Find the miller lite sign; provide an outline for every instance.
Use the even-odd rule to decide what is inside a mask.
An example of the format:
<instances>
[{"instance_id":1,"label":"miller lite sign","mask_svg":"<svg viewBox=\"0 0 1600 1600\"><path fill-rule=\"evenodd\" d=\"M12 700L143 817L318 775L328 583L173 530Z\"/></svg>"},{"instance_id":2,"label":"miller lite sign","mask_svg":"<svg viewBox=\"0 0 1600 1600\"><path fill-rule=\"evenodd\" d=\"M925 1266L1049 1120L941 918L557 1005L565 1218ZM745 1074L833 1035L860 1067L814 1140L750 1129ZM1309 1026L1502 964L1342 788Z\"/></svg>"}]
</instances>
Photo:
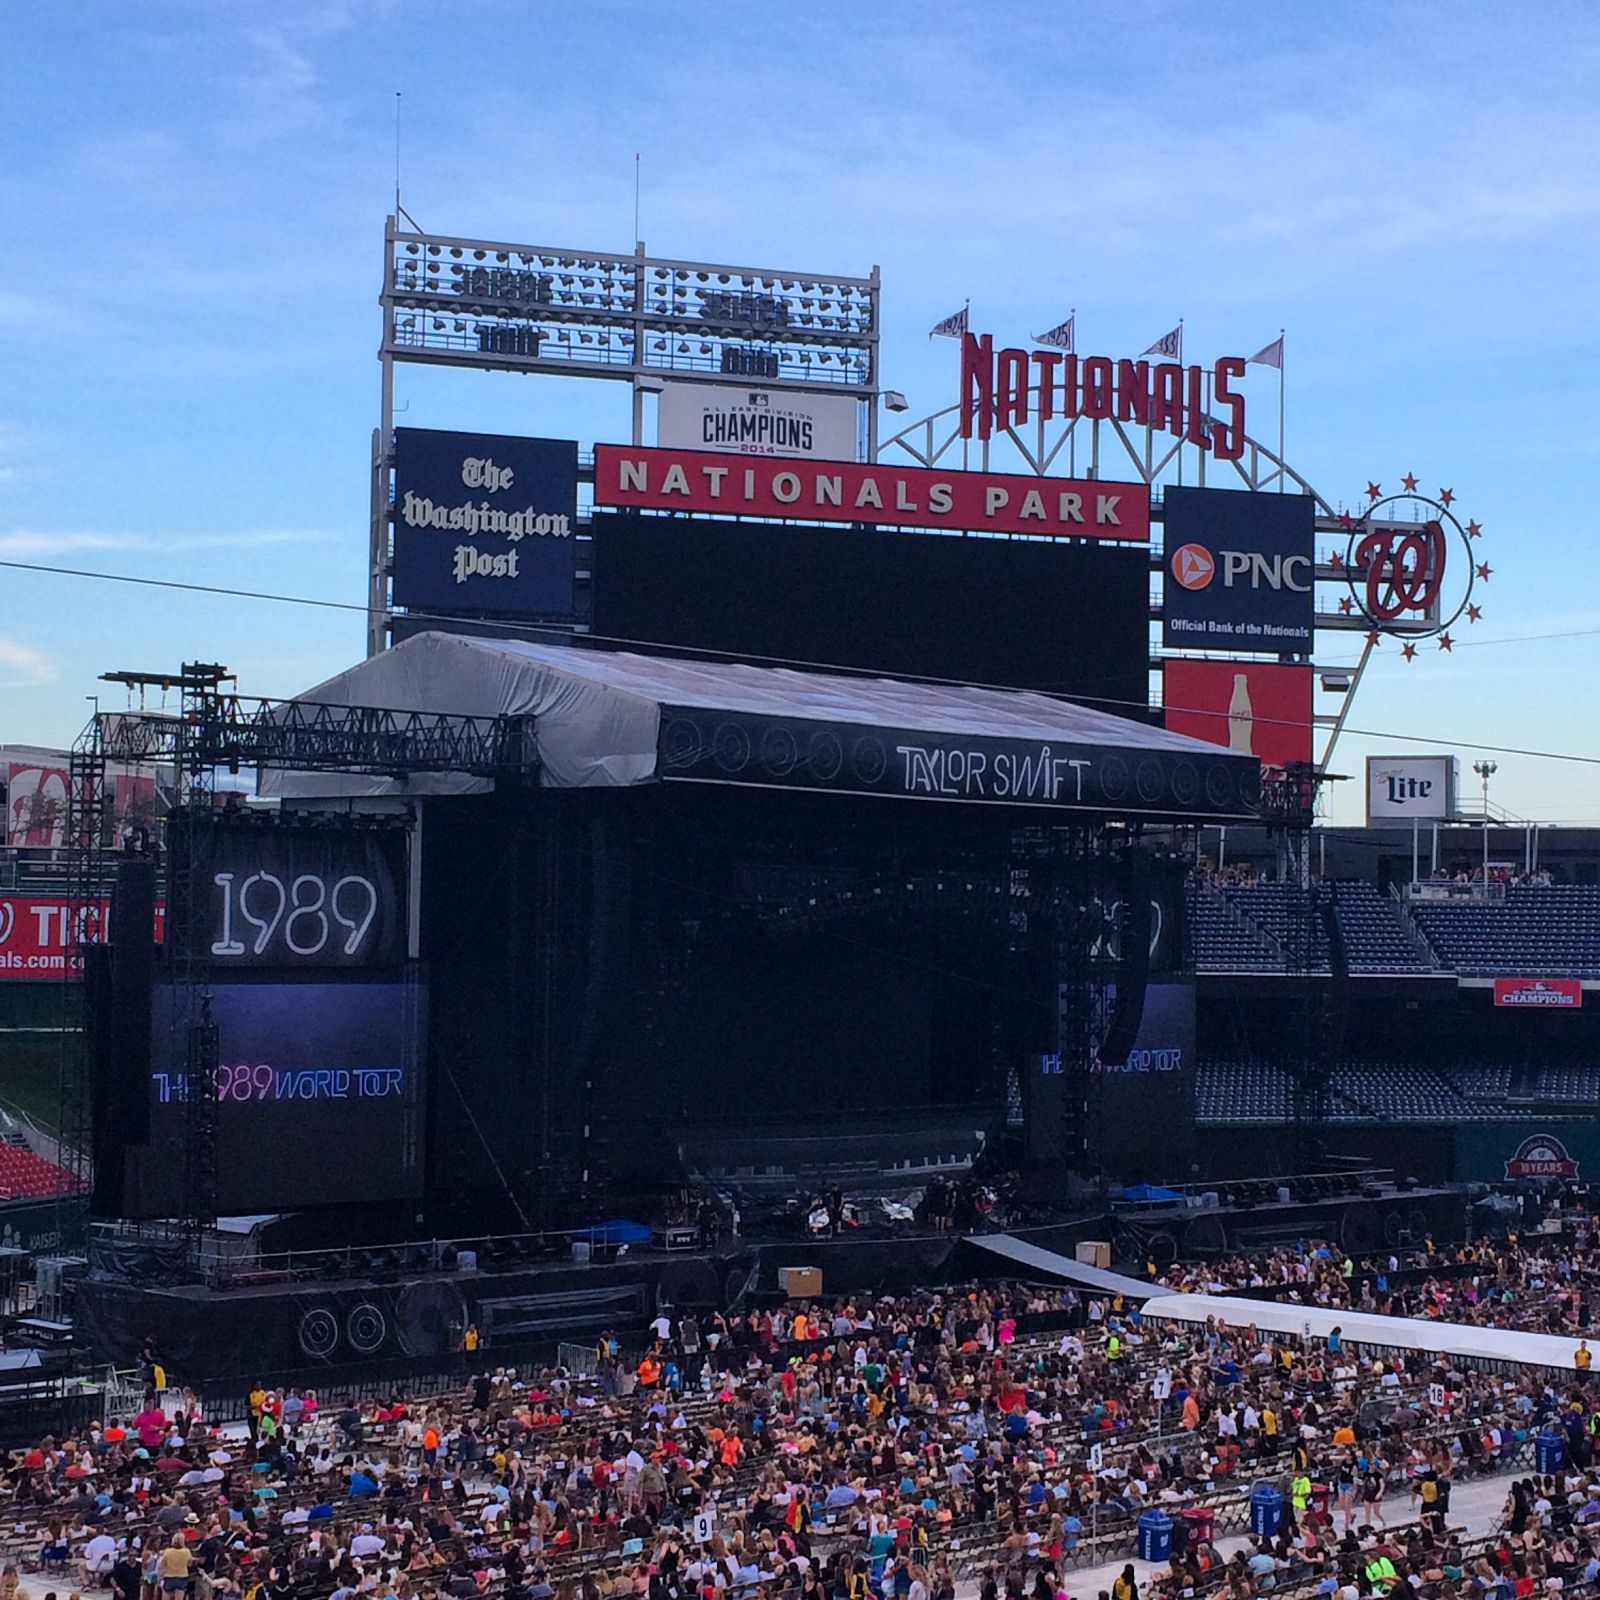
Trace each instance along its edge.
<instances>
[{"instance_id":1,"label":"miller lite sign","mask_svg":"<svg viewBox=\"0 0 1600 1600\"><path fill-rule=\"evenodd\" d=\"M1394 756L1374 756L1366 758L1367 826L1376 826L1386 822L1445 821L1456 815L1458 759L1449 755Z\"/></svg>"}]
</instances>

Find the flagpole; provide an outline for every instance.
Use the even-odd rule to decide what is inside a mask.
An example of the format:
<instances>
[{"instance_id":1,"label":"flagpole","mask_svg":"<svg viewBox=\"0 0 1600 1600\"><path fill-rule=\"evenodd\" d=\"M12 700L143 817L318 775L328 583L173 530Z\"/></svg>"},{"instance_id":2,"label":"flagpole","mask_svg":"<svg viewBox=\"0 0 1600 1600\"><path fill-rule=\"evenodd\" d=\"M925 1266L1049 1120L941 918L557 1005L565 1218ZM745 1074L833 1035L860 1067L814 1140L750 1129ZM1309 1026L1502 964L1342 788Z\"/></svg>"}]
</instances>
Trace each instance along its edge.
<instances>
[{"instance_id":1,"label":"flagpole","mask_svg":"<svg viewBox=\"0 0 1600 1600\"><path fill-rule=\"evenodd\" d=\"M1068 425L1068 437L1069 459L1068 472L1070 477L1077 478L1076 461L1076 420L1075 409L1072 420ZM1071 329L1070 348L1068 354L1076 355L1076 329L1075 325L1076 307L1071 307L1069 313L1069 324Z\"/></svg>"},{"instance_id":2,"label":"flagpole","mask_svg":"<svg viewBox=\"0 0 1600 1600\"><path fill-rule=\"evenodd\" d=\"M962 468L964 472L969 470L969 452L970 440L963 429L962 446ZM964 297L964 306L965 326L970 331L970 297ZM964 413L967 400L964 385L962 385L961 404Z\"/></svg>"},{"instance_id":3,"label":"flagpole","mask_svg":"<svg viewBox=\"0 0 1600 1600\"><path fill-rule=\"evenodd\" d=\"M1279 476L1280 494L1284 489L1284 480L1286 476L1285 454L1285 376L1286 348L1284 340L1285 329L1280 328L1279 366L1280 380L1279 429Z\"/></svg>"}]
</instances>

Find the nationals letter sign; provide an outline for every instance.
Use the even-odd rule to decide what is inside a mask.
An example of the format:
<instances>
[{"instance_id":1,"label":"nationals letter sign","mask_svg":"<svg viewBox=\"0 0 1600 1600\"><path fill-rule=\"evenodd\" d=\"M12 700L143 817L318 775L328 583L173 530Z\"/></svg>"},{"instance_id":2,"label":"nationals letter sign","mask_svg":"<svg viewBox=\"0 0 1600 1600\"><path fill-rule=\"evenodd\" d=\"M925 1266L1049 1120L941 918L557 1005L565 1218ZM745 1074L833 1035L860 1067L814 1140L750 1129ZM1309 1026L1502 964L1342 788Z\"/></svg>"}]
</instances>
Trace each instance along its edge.
<instances>
[{"instance_id":1,"label":"nationals letter sign","mask_svg":"<svg viewBox=\"0 0 1600 1600\"><path fill-rule=\"evenodd\" d=\"M735 454L597 445L594 499L596 506L791 519L809 522L892 525L940 530L1023 534L1146 543L1149 537L1149 493L1144 485L885 465L756 459Z\"/></svg>"}]
</instances>

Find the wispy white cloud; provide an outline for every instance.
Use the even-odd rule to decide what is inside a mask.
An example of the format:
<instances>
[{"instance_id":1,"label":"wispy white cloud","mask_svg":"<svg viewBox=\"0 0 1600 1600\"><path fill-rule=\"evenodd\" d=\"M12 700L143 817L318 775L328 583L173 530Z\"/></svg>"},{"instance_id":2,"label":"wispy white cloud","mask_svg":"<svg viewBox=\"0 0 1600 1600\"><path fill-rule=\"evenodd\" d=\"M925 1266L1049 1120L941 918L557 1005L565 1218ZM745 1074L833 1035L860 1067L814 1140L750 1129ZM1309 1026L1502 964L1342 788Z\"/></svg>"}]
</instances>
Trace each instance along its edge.
<instances>
[{"instance_id":1,"label":"wispy white cloud","mask_svg":"<svg viewBox=\"0 0 1600 1600\"><path fill-rule=\"evenodd\" d=\"M52 682L60 676L59 664L54 658L33 646L8 636L0 635L0 688L25 688L41 686Z\"/></svg>"},{"instance_id":2,"label":"wispy white cloud","mask_svg":"<svg viewBox=\"0 0 1600 1600\"><path fill-rule=\"evenodd\" d=\"M332 536L322 531L286 528L264 528L164 538L160 542L160 548L190 550L264 548L329 540Z\"/></svg>"},{"instance_id":3,"label":"wispy white cloud","mask_svg":"<svg viewBox=\"0 0 1600 1600\"><path fill-rule=\"evenodd\" d=\"M148 542L134 536L83 532L52 532L24 529L0 533L0 557L15 559L58 556L86 551L101 551L148 547Z\"/></svg>"},{"instance_id":4,"label":"wispy white cloud","mask_svg":"<svg viewBox=\"0 0 1600 1600\"><path fill-rule=\"evenodd\" d=\"M153 535L125 532L65 531L21 529L0 533L0 557L11 559L45 558L92 551L164 553L216 549L257 549L327 540L331 536L315 530L266 528L186 535Z\"/></svg>"}]
</instances>

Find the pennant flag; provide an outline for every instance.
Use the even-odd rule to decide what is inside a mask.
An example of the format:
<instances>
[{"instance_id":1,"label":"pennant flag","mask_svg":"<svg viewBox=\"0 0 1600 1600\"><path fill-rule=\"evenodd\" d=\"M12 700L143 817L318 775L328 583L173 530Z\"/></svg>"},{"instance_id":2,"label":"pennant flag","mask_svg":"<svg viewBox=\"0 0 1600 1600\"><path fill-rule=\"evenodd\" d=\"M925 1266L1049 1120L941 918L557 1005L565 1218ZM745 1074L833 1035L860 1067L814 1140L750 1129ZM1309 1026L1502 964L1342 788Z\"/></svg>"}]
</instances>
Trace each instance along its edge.
<instances>
[{"instance_id":1,"label":"pennant flag","mask_svg":"<svg viewBox=\"0 0 1600 1600\"><path fill-rule=\"evenodd\" d=\"M1171 331L1157 340L1140 354L1144 356L1155 355L1181 361L1183 324L1180 319L1179 324Z\"/></svg>"},{"instance_id":2,"label":"pennant flag","mask_svg":"<svg viewBox=\"0 0 1600 1600\"><path fill-rule=\"evenodd\" d=\"M969 308L964 306L960 311L939 321L930 331L929 337L939 336L957 338L964 336L968 330L968 320Z\"/></svg>"},{"instance_id":3,"label":"pennant flag","mask_svg":"<svg viewBox=\"0 0 1600 1600\"><path fill-rule=\"evenodd\" d=\"M1075 312L1063 322L1041 334L1033 337L1033 343L1057 348L1069 353L1075 351Z\"/></svg>"},{"instance_id":4,"label":"pennant flag","mask_svg":"<svg viewBox=\"0 0 1600 1600\"><path fill-rule=\"evenodd\" d=\"M1265 346L1247 359L1247 364L1260 364L1282 370L1284 362L1284 337L1281 333L1278 338Z\"/></svg>"}]
</instances>

